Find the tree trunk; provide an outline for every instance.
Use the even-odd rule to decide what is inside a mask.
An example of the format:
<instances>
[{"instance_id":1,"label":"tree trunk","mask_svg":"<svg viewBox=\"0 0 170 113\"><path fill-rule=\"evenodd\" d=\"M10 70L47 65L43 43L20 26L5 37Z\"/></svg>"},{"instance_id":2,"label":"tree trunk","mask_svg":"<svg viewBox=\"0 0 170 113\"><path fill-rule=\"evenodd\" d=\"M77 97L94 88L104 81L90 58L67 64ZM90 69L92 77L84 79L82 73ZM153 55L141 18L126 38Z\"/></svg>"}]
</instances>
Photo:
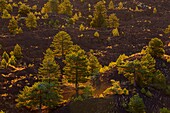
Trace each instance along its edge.
<instances>
[{"instance_id":1,"label":"tree trunk","mask_svg":"<svg viewBox=\"0 0 170 113\"><path fill-rule=\"evenodd\" d=\"M79 95L78 86L78 71L76 67L76 79L75 83L76 93L76 97L80 96Z\"/></svg>"},{"instance_id":2,"label":"tree trunk","mask_svg":"<svg viewBox=\"0 0 170 113\"><path fill-rule=\"evenodd\" d=\"M63 45L64 47L63 42L63 37L62 39L62 46L61 44L62 48L61 46L62 51L61 49L62 52L61 61L65 60L64 59L64 50ZM64 70L63 72L63 66L60 65L61 73L60 79L61 81L62 82Z\"/></svg>"},{"instance_id":3,"label":"tree trunk","mask_svg":"<svg viewBox=\"0 0 170 113\"><path fill-rule=\"evenodd\" d=\"M134 69L134 86L136 89L137 84L136 86L136 79L137 79L136 75L136 71Z\"/></svg>"},{"instance_id":4,"label":"tree trunk","mask_svg":"<svg viewBox=\"0 0 170 113\"><path fill-rule=\"evenodd\" d=\"M40 91L40 98L39 109L39 113L42 113L42 100L41 93L41 89Z\"/></svg>"}]
</instances>

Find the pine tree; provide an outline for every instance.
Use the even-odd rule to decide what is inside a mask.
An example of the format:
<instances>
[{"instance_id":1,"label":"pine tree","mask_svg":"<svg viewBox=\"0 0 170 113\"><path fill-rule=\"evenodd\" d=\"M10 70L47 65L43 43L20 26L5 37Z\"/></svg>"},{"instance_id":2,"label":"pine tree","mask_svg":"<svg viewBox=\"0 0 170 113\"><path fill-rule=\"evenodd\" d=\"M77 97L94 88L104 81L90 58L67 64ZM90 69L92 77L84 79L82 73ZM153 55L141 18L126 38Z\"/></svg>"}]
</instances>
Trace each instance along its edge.
<instances>
[{"instance_id":1,"label":"pine tree","mask_svg":"<svg viewBox=\"0 0 170 113\"><path fill-rule=\"evenodd\" d=\"M100 35L98 31L97 30L94 34L94 38L95 37L99 38Z\"/></svg>"},{"instance_id":2,"label":"pine tree","mask_svg":"<svg viewBox=\"0 0 170 113\"><path fill-rule=\"evenodd\" d=\"M17 34L22 33L22 29L18 27L18 22L13 16L10 20L8 27L10 33L13 34Z\"/></svg>"},{"instance_id":3,"label":"pine tree","mask_svg":"<svg viewBox=\"0 0 170 113\"><path fill-rule=\"evenodd\" d=\"M31 12L30 12L25 20L26 26L30 29L38 27L37 26L37 19L35 15Z\"/></svg>"},{"instance_id":4,"label":"pine tree","mask_svg":"<svg viewBox=\"0 0 170 113\"><path fill-rule=\"evenodd\" d=\"M73 6L70 1L71 0L64 0L58 7L59 10L58 11L59 14L66 14L70 16L72 15L72 12Z\"/></svg>"},{"instance_id":5,"label":"pine tree","mask_svg":"<svg viewBox=\"0 0 170 113\"><path fill-rule=\"evenodd\" d=\"M109 2L109 4L108 9L113 10L114 8L114 4L112 0Z\"/></svg>"},{"instance_id":6,"label":"pine tree","mask_svg":"<svg viewBox=\"0 0 170 113\"><path fill-rule=\"evenodd\" d=\"M57 34L56 34L53 40L51 45L49 46L52 47L53 50L56 57L64 59L65 55L68 53L69 49L73 44L72 40L71 42L71 37L70 36L67 32L63 31L61 31Z\"/></svg>"},{"instance_id":7,"label":"pine tree","mask_svg":"<svg viewBox=\"0 0 170 113\"><path fill-rule=\"evenodd\" d=\"M49 0L49 3L51 12L58 12L59 0Z\"/></svg>"},{"instance_id":8,"label":"pine tree","mask_svg":"<svg viewBox=\"0 0 170 113\"><path fill-rule=\"evenodd\" d=\"M4 9L6 9L7 1L8 0L0 0L0 12L3 12Z\"/></svg>"},{"instance_id":9,"label":"pine tree","mask_svg":"<svg viewBox=\"0 0 170 113\"><path fill-rule=\"evenodd\" d=\"M5 51L4 50L2 57L3 60L4 58L7 62L9 60L9 56L7 52Z\"/></svg>"},{"instance_id":10,"label":"pine tree","mask_svg":"<svg viewBox=\"0 0 170 113\"><path fill-rule=\"evenodd\" d=\"M119 36L120 36L118 29L119 28L116 28L112 30L112 33L114 37Z\"/></svg>"},{"instance_id":11,"label":"pine tree","mask_svg":"<svg viewBox=\"0 0 170 113\"><path fill-rule=\"evenodd\" d=\"M74 45L74 47L73 45L71 49L70 47L70 50L68 54L67 53L66 58L64 62L65 62L66 66L64 67L65 75L67 75L67 76L70 81L70 82L75 83L76 93L76 97L78 97L79 93L79 82L82 82L85 78L85 77L89 76L88 73L87 65L88 61L86 54L85 56L85 51L81 49L78 45Z\"/></svg>"},{"instance_id":12,"label":"pine tree","mask_svg":"<svg viewBox=\"0 0 170 113\"><path fill-rule=\"evenodd\" d=\"M128 105L129 107L128 111L129 109L129 112L134 113L145 113L145 106L143 101L142 98L139 97L139 95L134 95L131 99L130 97L130 101Z\"/></svg>"},{"instance_id":13,"label":"pine tree","mask_svg":"<svg viewBox=\"0 0 170 113\"><path fill-rule=\"evenodd\" d=\"M8 65L6 60L4 59L2 59L1 64L2 69L3 68L7 68L7 64Z\"/></svg>"},{"instance_id":14,"label":"pine tree","mask_svg":"<svg viewBox=\"0 0 170 113\"><path fill-rule=\"evenodd\" d=\"M85 29L84 25L82 24L80 24L79 29L79 31L84 31Z\"/></svg>"},{"instance_id":15,"label":"pine tree","mask_svg":"<svg viewBox=\"0 0 170 113\"><path fill-rule=\"evenodd\" d=\"M14 17L12 17L9 23L8 28L10 32L10 33L15 34L16 34L18 28L18 24L17 19L16 21Z\"/></svg>"},{"instance_id":16,"label":"pine tree","mask_svg":"<svg viewBox=\"0 0 170 113\"><path fill-rule=\"evenodd\" d=\"M10 64L15 66L16 64L16 60L15 56L11 56L11 58L9 58L8 63L9 64Z\"/></svg>"},{"instance_id":17,"label":"pine tree","mask_svg":"<svg viewBox=\"0 0 170 113\"><path fill-rule=\"evenodd\" d=\"M106 25L107 11L106 7L103 1L100 1L96 3L94 7L95 9L95 10L93 14L93 18L90 24L91 24L92 27L105 27Z\"/></svg>"},{"instance_id":18,"label":"pine tree","mask_svg":"<svg viewBox=\"0 0 170 113\"><path fill-rule=\"evenodd\" d=\"M159 58L163 56L165 52L163 42L160 40L162 39L154 38L150 40L152 41L149 42L149 45L147 49L147 52L153 56L154 57L158 57Z\"/></svg>"},{"instance_id":19,"label":"pine tree","mask_svg":"<svg viewBox=\"0 0 170 113\"><path fill-rule=\"evenodd\" d=\"M166 78L164 74L159 70L157 70L154 74L153 80L153 84L156 89L165 89L167 84L166 83Z\"/></svg>"},{"instance_id":20,"label":"pine tree","mask_svg":"<svg viewBox=\"0 0 170 113\"><path fill-rule=\"evenodd\" d=\"M26 17L28 13L29 15L30 11L31 8L27 5L23 3L23 4L20 5L18 12L20 15L25 17L25 15Z\"/></svg>"},{"instance_id":21,"label":"pine tree","mask_svg":"<svg viewBox=\"0 0 170 113\"><path fill-rule=\"evenodd\" d=\"M18 58L18 60L22 58L22 49L17 43L14 48L13 55L14 55L17 60Z\"/></svg>"},{"instance_id":22,"label":"pine tree","mask_svg":"<svg viewBox=\"0 0 170 113\"><path fill-rule=\"evenodd\" d=\"M61 94L61 90L59 86L57 85L59 84L51 83L50 84L47 82L39 82L35 83L32 87L25 86L23 90L24 91L21 91L16 100L17 104L15 105L18 107L22 107L22 106L31 108L32 109L37 109L37 107L40 111L41 113L42 106L45 106L49 108L53 108L60 104L62 102L62 98L63 98Z\"/></svg>"},{"instance_id":23,"label":"pine tree","mask_svg":"<svg viewBox=\"0 0 170 113\"><path fill-rule=\"evenodd\" d=\"M93 55L94 53L93 49L92 51L91 49L88 55L88 69L91 76L95 76L100 73L99 72L99 71L101 68L102 67L97 58L98 57L96 57Z\"/></svg>"},{"instance_id":24,"label":"pine tree","mask_svg":"<svg viewBox=\"0 0 170 113\"><path fill-rule=\"evenodd\" d=\"M157 8L154 8L153 11L154 14L158 13L157 12Z\"/></svg>"},{"instance_id":25,"label":"pine tree","mask_svg":"<svg viewBox=\"0 0 170 113\"><path fill-rule=\"evenodd\" d=\"M155 84L160 83L159 85L163 85L165 82L164 75L163 75L159 73L156 72L160 71L155 69L155 65L156 61L155 60L150 54L147 54L144 56L139 60L136 60L138 59L132 61L122 62L123 63L119 64L118 69L120 74L124 74L125 77L128 78L129 81L134 84L134 87L138 86L137 85L141 87L147 86L151 84ZM158 78L162 78L162 82L156 79ZM155 82L153 81L157 81L157 83Z\"/></svg>"},{"instance_id":26,"label":"pine tree","mask_svg":"<svg viewBox=\"0 0 170 113\"><path fill-rule=\"evenodd\" d=\"M115 14L114 13L110 15L108 21L107 22L108 24L106 25L110 28L114 28L112 27L117 28L119 27L119 20Z\"/></svg>"},{"instance_id":27,"label":"pine tree","mask_svg":"<svg viewBox=\"0 0 170 113\"><path fill-rule=\"evenodd\" d=\"M154 74L156 70L155 67L156 62L154 58L149 54L145 54L147 55L143 56L140 62L141 62L141 71L139 75L138 76L138 80L137 81L140 86L143 86L148 85L152 83L153 79L155 76L155 74Z\"/></svg>"},{"instance_id":28,"label":"pine tree","mask_svg":"<svg viewBox=\"0 0 170 113\"><path fill-rule=\"evenodd\" d=\"M60 76L60 71L58 63L57 65L55 59L54 60L54 55L51 49L47 49L45 55L44 53L44 58L42 62L41 66L38 71L39 75L39 78L43 80L44 81L49 81L47 82L51 83L51 81L58 81L58 80Z\"/></svg>"},{"instance_id":29,"label":"pine tree","mask_svg":"<svg viewBox=\"0 0 170 113\"><path fill-rule=\"evenodd\" d=\"M41 13L43 14L51 12L50 11L50 7L49 3L45 3L47 4L44 4L43 8L42 6Z\"/></svg>"},{"instance_id":30,"label":"pine tree","mask_svg":"<svg viewBox=\"0 0 170 113\"><path fill-rule=\"evenodd\" d=\"M121 1L118 5L118 9L123 9L123 3Z\"/></svg>"}]
</instances>

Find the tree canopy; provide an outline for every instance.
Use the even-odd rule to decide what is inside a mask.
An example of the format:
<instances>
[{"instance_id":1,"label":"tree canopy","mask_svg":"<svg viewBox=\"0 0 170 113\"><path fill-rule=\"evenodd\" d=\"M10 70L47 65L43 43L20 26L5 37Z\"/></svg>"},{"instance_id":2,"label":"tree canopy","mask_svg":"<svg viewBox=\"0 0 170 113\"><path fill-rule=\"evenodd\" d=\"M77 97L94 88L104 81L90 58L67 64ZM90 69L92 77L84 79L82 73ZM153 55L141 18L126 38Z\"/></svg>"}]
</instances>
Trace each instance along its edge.
<instances>
[{"instance_id":1,"label":"tree canopy","mask_svg":"<svg viewBox=\"0 0 170 113\"><path fill-rule=\"evenodd\" d=\"M64 62L65 62L66 66L64 68L65 73L67 76L70 82L75 83L76 91L76 96L78 96L78 86L79 82L85 81L82 79L85 79L85 77L89 76L88 73L87 64L88 66L87 62L88 63L87 55L85 55L85 51L81 49L78 45L74 45L74 47L73 45L71 49L70 47L70 50L68 54L67 53L66 58Z\"/></svg>"},{"instance_id":2,"label":"tree canopy","mask_svg":"<svg viewBox=\"0 0 170 113\"><path fill-rule=\"evenodd\" d=\"M53 40L51 45L50 46L54 52L55 56L59 58L64 58L67 53L68 53L69 49L73 44L72 40L71 42L71 38L70 36L67 32L63 31L60 31L60 32L56 34Z\"/></svg>"}]
</instances>

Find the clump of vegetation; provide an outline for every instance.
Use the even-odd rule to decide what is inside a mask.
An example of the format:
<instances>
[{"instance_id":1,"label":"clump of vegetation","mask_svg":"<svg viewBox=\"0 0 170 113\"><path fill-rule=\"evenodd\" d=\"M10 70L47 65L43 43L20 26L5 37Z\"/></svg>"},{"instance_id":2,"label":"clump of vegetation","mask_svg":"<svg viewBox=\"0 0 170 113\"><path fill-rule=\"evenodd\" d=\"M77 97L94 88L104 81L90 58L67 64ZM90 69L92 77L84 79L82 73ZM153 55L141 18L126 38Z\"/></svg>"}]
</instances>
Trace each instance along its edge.
<instances>
[{"instance_id":1,"label":"clump of vegetation","mask_svg":"<svg viewBox=\"0 0 170 113\"><path fill-rule=\"evenodd\" d=\"M108 7L109 10L114 10L114 4L112 0L110 0Z\"/></svg>"},{"instance_id":2,"label":"clump of vegetation","mask_svg":"<svg viewBox=\"0 0 170 113\"><path fill-rule=\"evenodd\" d=\"M94 37L99 38L99 36L100 36L98 32L97 31L94 33Z\"/></svg>"},{"instance_id":3,"label":"clump of vegetation","mask_svg":"<svg viewBox=\"0 0 170 113\"><path fill-rule=\"evenodd\" d=\"M147 52L153 56L154 57L161 58L164 54L165 52L163 42L162 43L161 39L157 38L155 38L151 39L151 41L149 42L149 46L147 48Z\"/></svg>"},{"instance_id":4,"label":"clump of vegetation","mask_svg":"<svg viewBox=\"0 0 170 113\"><path fill-rule=\"evenodd\" d=\"M45 13L42 17L42 19L48 19L48 17L49 17L47 13Z\"/></svg>"},{"instance_id":5,"label":"clump of vegetation","mask_svg":"<svg viewBox=\"0 0 170 113\"><path fill-rule=\"evenodd\" d=\"M31 9L34 11L38 10L37 9L37 5L33 5Z\"/></svg>"},{"instance_id":6,"label":"clump of vegetation","mask_svg":"<svg viewBox=\"0 0 170 113\"><path fill-rule=\"evenodd\" d=\"M123 3L121 2L119 2L118 7L118 9L123 9Z\"/></svg>"},{"instance_id":7,"label":"clump of vegetation","mask_svg":"<svg viewBox=\"0 0 170 113\"><path fill-rule=\"evenodd\" d=\"M168 25L168 26L164 31L165 35L166 34L170 33L170 25Z\"/></svg>"},{"instance_id":8,"label":"clump of vegetation","mask_svg":"<svg viewBox=\"0 0 170 113\"><path fill-rule=\"evenodd\" d=\"M4 59L2 59L1 64L1 68L7 68L7 64L8 65L6 60Z\"/></svg>"},{"instance_id":9,"label":"clump of vegetation","mask_svg":"<svg viewBox=\"0 0 170 113\"><path fill-rule=\"evenodd\" d=\"M79 30L82 31L86 30L85 29L84 25L82 24L80 24Z\"/></svg>"},{"instance_id":10,"label":"clump of vegetation","mask_svg":"<svg viewBox=\"0 0 170 113\"><path fill-rule=\"evenodd\" d=\"M164 107L160 109L160 113L170 113L170 110Z\"/></svg>"},{"instance_id":11,"label":"clump of vegetation","mask_svg":"<svg viewBox=\"0 0 170 113\"><path fill-rule=\"evenodd\" d=\"M82 97L83 99L87 99L93 97L93 90L94 90L92 86L85 86L87 87L83 88L82 93L83 91Z\"/></svg>"},{"instance_id":12,"label":"clump of vegetation","mask_svg":"<svg viewBox=\"0 0 170 113\"><path fill-rule=\"evenodd\" d=\"M15 58L19 60L20 59L24 56L22 54L22 49L17 43L14 48L13 54L15 57Z\"/></svg>"},{"instance_id":13,"label":"clump of vegetation","mask_svg":"<svg viewBox=\"0 0 170 113\"><path fill-rule=\"evenodd\" d=\"M5 51L4 50L2 57L3 60L4 58L7 62L9 60L9 56L7 52Z\"/></svg>"},{"instance_id":14,"label":"clump of vegetation","mask_svg":"<svg viewBox=\"0 0 170 113\"><path fill-rule=\"evenodd\" d=\"M7 10L11 12L13 11L13 8L11 4L7 4L6 7Z\"/></svg>"},{"instance_id":15,"label":"clump of vegetation","mask_svg":"<svg viewBox=\"0 0 170 113\"><path fill-rule=\"evenodd\" d=\"M8 62L8 64L15 66L16 66L17 62L16 64L16 60L15 56L12 55L9 59Z\"/></svg>"},{"instance_id":16,"label":"clump of vegetation","mask_svg":"<svg viewBox=\"0 0 170 113\"><path fill-rule=\"evenodd\" d=\"M1 0L0 3L0 12L4 12L3 11L5 8L6 10L7 0Z\"/></svg>"},{"instance_id":17,"label":"clump of vegetation","mask_svg":"<svg viewBox=\"0 0 170 113\"><path fill-rule=\"evenodd\" d=\"M143 101L142 98L139 97L139 95L134 95L134 96L130 98L130 101L128 105L128 111L132 113L145 113L145 106Z\"/></svg>"},{"instance_id":18,"label":"clump of vegetation","mask_svg":"<svg viewBox=\"0 0 170 113\"><path fill-rule=\"evenodd\" d=\"M139 91L141 91L141 93L146 94L146 92L145 88L143 88Z\"/></svg>"},{"instance_id":19,"label":"clump of vegetation","mask_svg":"<svg viewBox=\"0 0 170 113\"><path fill-rule=\"evenodd\" d=\"M125 88L123 90L120 86L120 82L119 81L111 80L112 84L112 86L108 88L103 92L104 94L105 95L112 94L116 94L123 95L121 94L129 95L129 91Z\"/></svg>"},{"instance_id":20,"label":"clump of vegetation","mask_svg":"<svg viewBox=\"0 0 170 113\"><path fill-rule=\"evenodd\" d=\"M12 17L11 16L7 10L5 9L4 9L1 17L4 19L8 19Z\"/></svg>"},{"instance_id":21,"label":"clump of vegetation","mask_svg":"<svg viewBox=\"0 0 170 113\"><path fill-rule=\"evenodd\" d=\"M157 8L154 8L153 11L154 14L158 13L157 12Z\"/></svg>"},{"instance_id":22,"label":"clump of vegetation","mask_svg":"<svg viewBox=\"0 0 170 113\"><path fill-rule=\"evenodd\" d=\"M119 36L120 36L118 29L119 28L116 28L112 30L112 33L114 37Z\"/></svg>"},{"instance_id":23,"label":"clump of vegetation","mask_svg":"<svg viewBox=\"0 0 170 113\"><path fill-rule=\"evenodd\" d=\"M77 20L78 22L79 18L79 17L77 13L75 13L71 19L70 21L72 21L72 24L75 24Z\"/></svg>"},{"instance_id":24,"label":"clump of vegetation","mask_svg":"<svg viewBox=\"0 0 170 113\"><path fill-rule=\"evenodd\" d=\"M152 93L148 90L146 93L146 96L151 97L152 97Z\"/></svg>"},{"instance_id":25,"label":"clump of vegetation","mask_svg":"<svg viewBox=\"0 0 170 113\"><path fill-rule=\"evenodd\" d=\"M50 27L54 28L58 28L59 22L60 21L51 19L48 23Z\"/></svg>"}]
</instances>

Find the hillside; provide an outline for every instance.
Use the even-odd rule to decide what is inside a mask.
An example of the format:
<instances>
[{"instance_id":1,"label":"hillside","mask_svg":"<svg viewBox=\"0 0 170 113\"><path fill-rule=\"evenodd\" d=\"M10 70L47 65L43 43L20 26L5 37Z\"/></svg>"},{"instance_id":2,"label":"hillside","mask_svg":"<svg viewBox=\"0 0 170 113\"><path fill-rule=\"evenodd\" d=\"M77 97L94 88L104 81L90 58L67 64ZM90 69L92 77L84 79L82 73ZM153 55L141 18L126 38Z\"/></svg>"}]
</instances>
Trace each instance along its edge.
<instances>
[{"instance_id":1,"label":"hillside","mask_svg":"<svg viewBox=\"0 0 170 113\"><path fill-rule=\"evenodd\" d=\"M155 71L159 69L166 79L166 89L158 89L150 85L145 87L144 88L152 93L151 97L146 96L145 94L141 93L142 86L134 87L128 80L124 73L119 74L119 68L116 64L104 73L99 73L93 86L95 88L93 98L89 98L83 101L78 101L74 102L71 100L75 95L75 88L73 84L64 84L60 87L63 91L62 94L65 100L69 99L69 100L49 110L50 113L108 113L112 112L119 113L127 113L127 105L133 95L138 93L143 100L146 107L146 113L160 113L159 110L164 107L170 109L170 94L165 93L170 84L170 64L168 61L168 57L170 60L170 33L165 33L165 29L170 25L170 0L150 0L152 1L144 0L112 0L114 4L115 9L108 9L110 0L105 0L106 11L108 22L109 15L114 13L118 19L119 26L115 28L119 31L119 36L114 36L112 31L115 27L95 27L90 24L93 19L95 10L95 4L100 0L69 0L73 7L71 15L67 14L59 14L55 12L42 13L42 9L49 0L10 0L7 2L13 6L13 10L8 12L18 21L18 25L22 28L23 33L13 34L8 30L9 23L11 18L3 18L3 12L0 8L0 22L0 60L2 65L3 54L5 50L10 56L10 52L14 50L14 47L17 43L22 49L22 58L18 60L16 64L7 66L7 68L0 68L0 109L7 113L33 113L39 112L38 109L32 110L26 107L16 108L16 99L21 90L23 90L24 86L31 86L35 83L40 81L39 74L39 69L43 61L45 52L51 45L57 33L64 31L69 34L74 45L80 46L88 57L88 53L91 49L94 51L94 55L98 60L102 67L107 66L112 62L116 62L120 55L124 54L128 56L128 59L122 59L128 62L138 60L142 62L141 60L143 56L142 49L146 49L146 47L153 38L159 38L163 43L163 48L166 52L160 57L155 57ZM112 86L110 80L120 81L120 86L127 89L129 91L129 95L110 95L105 97L99 98L103 91ZM37 26L34 28L28 28L25 23L27 16L21 14L18 17L19 6L22 4L26 4L31 8L30 12L33 12L37 19ZM67 58L54 58L55 62L61 66L65 65L62 60ZM48 112L48 111L44 105L43 112ZM123 7L119 8L120 2L123 2ZM80 85L89 85L89 81L87 83L83 83ZM43 17L45 14L49 14L47 18ZM83 25L83 30L80 30L80 25ZM98 32L99 36L95 36L95 32ZM14 3L19 5L15 7ZM154 12L154 7L157 10ZM36 5L35 9L32 7ZM0 3L4 0L0 0Z\"/></svg>"}]
</instances>

